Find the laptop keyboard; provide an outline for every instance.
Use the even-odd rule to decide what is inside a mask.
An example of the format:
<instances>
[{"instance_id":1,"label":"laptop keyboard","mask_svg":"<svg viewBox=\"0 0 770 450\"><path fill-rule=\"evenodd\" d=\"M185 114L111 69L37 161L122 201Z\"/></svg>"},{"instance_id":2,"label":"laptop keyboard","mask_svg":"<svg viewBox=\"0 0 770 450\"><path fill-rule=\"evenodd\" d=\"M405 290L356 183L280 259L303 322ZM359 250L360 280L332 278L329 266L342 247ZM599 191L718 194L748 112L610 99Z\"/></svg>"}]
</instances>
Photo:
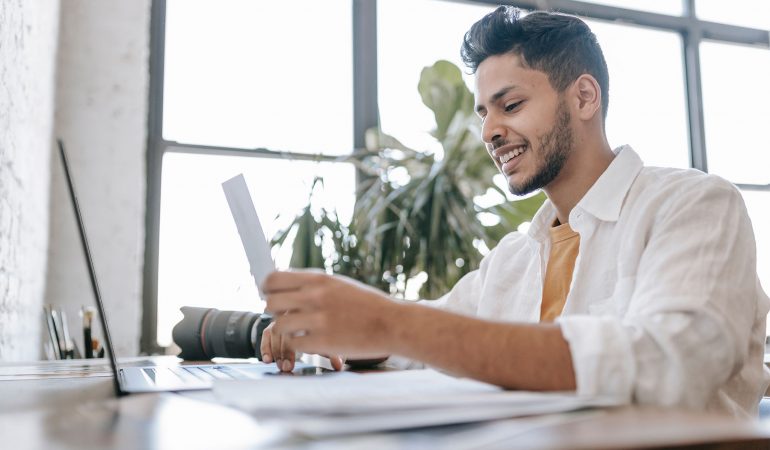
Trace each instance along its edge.
<instances>
[{"instance_id":1,"label":"laptop keyboard","mask_svg":"<svg viewBox=\"0 0 770 450\"><path fill-rule=\"evenodd\" d=\"M144 373L151 384L157 386L179 386L180 384L194 386L210 386L215 380L248 380L261 379L267 376L281 376L285 375L302 376L308 376L321 375L329 370L299 362L291 374L281 373L273 364L245 364L223 365L194 365L143 367L139 369Z\"/></svg>"},{"instance_id":2,"label":"laptop keyboard","mask_svg":"<svg viewBox=\"0 0 770 450\"><path fill-rule=\"evenodd\" d=\"M165 378L167 374L171 374L185 382L196 382L205 381L212 382L216 380L240 380L253 378L246 374L226 366L192 366L188 367L182 366L175 366L173 367L143 368L143 371L156 383Z\"/></svg>"}]
</instances>

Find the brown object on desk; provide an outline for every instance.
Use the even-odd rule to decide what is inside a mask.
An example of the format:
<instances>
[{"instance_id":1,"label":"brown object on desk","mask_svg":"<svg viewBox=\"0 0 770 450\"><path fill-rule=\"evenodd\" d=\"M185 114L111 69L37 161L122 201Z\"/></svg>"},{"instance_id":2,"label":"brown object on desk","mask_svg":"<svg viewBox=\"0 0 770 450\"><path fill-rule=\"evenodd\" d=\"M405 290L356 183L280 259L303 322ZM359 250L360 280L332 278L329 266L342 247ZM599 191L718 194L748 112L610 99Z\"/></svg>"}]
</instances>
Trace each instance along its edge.
<instances>
[{"instance_id":1,"label":"brown object on desk","mask_svg":"<svg viewBox=\"0 0 770 450\"><path fill-rule=\"evenodd\" d=\"M355 369L362 368L373 368L385 362L388 358L388 356L384 356L386 357L363 359L346 359L345 363Z\"/></svg>"},{"instance_id":2,"label":"brown object on desk","mask_svg":"<svg viewBox=\"0 0 770 450\"><path fill-rule=\"evenodd\" d=\"M89 359L94 357L95 343L92 334L93 319L96 313L95 308L91 307L86 307L84 306L81 311L83 320L84 344L85 358Z\"/></svg>"}]
</instances>

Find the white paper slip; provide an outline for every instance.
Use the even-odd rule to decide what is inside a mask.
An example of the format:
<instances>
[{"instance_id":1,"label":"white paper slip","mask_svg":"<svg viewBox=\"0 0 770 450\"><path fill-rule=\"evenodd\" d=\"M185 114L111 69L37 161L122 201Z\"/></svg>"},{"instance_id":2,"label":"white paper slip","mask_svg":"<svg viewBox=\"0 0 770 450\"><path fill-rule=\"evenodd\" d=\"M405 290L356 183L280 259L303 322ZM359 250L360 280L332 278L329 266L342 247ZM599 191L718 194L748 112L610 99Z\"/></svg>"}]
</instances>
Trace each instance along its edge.
<instances>
[{"instance_id":1,"label":"white paper slip","mask_svg":"<svg viewBox=\"0 0 770 450\"><path fill-rule=\"evenodd\" d=\"M250 270L258 289L260 297L264 298L262 285L268 274L275 270L275 265L272 259L269 246L259 220L243 174L240 174L222 183L222 186L250 265Z\"/></svg>"}]
</instances>

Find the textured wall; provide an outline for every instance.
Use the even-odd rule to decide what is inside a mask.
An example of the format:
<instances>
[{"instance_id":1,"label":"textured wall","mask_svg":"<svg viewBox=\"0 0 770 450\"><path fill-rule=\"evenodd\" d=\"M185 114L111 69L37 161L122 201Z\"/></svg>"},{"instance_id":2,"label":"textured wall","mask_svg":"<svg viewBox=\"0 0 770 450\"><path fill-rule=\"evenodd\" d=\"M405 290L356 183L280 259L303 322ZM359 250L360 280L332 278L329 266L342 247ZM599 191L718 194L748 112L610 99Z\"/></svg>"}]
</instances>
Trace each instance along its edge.
<instances>
[{"instance_id":1,"label":"textured wall","mask_svg":"<svg viewBox=\"0 0 770 450\"><path fill-rule=\"evenodd\" d=\"M119 355L137 355L140 332L144 235L146 118L149 76L148 72L150 0L64 0L61 6L56 108L56 134L63 138L69 154L102 293L111 321L111 331ZM93 304L87 273L60 165L57 159L53 169L51 196L52 201L47 300L62 306L69 312L71 326L77 327L77 312L82 304Z\"/></svg>"},{"instance_id":2,"label":"textured wall","mask_svg":"<svg viewBox=\"0 0 770 450\"><path fill-rule=\"evenodd\" d=\"M0 360L35 360L41 355L40 343L48 232L48 203L54 92L54 68L58 19L58 0L1 0L0 5Z\"/></svg>"}]
</instances>

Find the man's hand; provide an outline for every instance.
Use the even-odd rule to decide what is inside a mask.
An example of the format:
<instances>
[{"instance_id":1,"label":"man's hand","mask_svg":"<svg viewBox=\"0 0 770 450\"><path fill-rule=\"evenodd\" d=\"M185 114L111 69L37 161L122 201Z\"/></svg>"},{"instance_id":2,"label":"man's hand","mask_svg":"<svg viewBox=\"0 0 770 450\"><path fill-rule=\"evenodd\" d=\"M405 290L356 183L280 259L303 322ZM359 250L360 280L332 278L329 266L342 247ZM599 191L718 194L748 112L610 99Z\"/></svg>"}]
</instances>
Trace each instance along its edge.
<instances>
[{"instance_id":1,"label":"man's hand","mask_svg":"<svg viewBox=\"0 0 770 450\"><path fill-rule=\"evenodd\" d=\"M391 301L382 293L372 288L344 277L327 275L316 271L296 271L292 272L273 272L265 281L264 290L267 295L267 310L273 314L273 322L263 333L261 349L264 362L277 361L281 370L287 371L293 369L296 351L329 355L345 355L352 358L370 358L388 354L389 327L400 305ZM332 357L331 361L335 369L342 368L342 357Z\"/></svg>"},{"instance_id":2,"label":"man's hand","mask_svg":"<svg viewBox=\"0 0 770 450\"><path fill-rule=\"evenodd\" d=\"M276 322L273 322L263 331L260 350L263 362L268 363L275 362L279 370L286 372L292 371L294 367L296 359L296 351L288 347L280 334L273 334L273 328ZM345 361L344 357L337 355L328 356L334 370L340 371L344 366Z\"/></svg>"},{"instance_id":3,"label":"man's hand","mask_svg":"<svg viewBox=\"0 0 770 450\"><path fill-rule=\"evenodd\" d=\"M558 324L515 323L485 320L441 310L423 305L392 301L381 292L345 277L331 276L315 271L275 272L268 276L264 286L267 297L267 311L273 313L274 322L271 326L267 346L263 335L262 353L270 352L271 359L281 355L283 371L287 360L293 365L295 350L328 355L343 355L362 359L393 354L420 361L455 374L494 384L509 389L540 390L575 390L576 382L569 346Z\"/></svg>"}]
</instances>

